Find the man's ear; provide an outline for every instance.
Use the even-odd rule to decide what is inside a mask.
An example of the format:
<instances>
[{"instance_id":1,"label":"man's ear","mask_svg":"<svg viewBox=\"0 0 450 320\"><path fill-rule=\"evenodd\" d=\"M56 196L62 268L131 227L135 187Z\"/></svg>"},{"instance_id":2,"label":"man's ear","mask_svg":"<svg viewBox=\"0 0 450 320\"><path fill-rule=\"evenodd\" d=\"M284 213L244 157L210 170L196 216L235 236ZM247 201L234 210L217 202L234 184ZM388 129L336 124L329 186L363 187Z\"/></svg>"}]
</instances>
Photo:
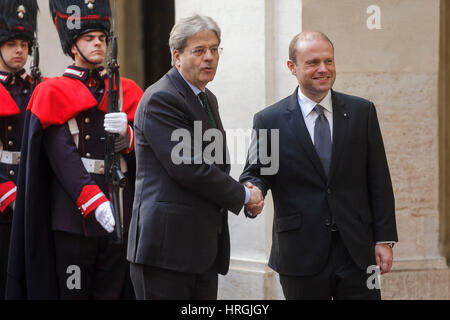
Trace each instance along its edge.
<instances>
[{"instance_id":1,"label":"man's ear","mask_svg":"<svg viewBox=\"0 0 450 320\"><path fill-rule=\"evenodd\" d=\"M76 56L77 52L78 54L76 47L75 49L75 44L72 44L71 50L71 54L72 52L73 56Z\"/></svg>"},{"instance_id":2,"label":"man's ear","mask_svg":"<svg viewBox=\"0 0 450 320\"><path fill-rule=\"evenodd\" d=\"M290 60L287 61L287 66L291 72L291 74L295 76L297 75L296 66L294 62Z\"/></svg>"},{"instance_id":3,"label":"man's ear","mask_svg":"<svg viewBox=\"0 0 450 320\"><path fill-rule=\"evenodd\" d=\"M174 60L175 64L176 67L180 67L181 62L181 58L180 57L182 53L179 51L178 50L174 50L173 53Z\"/></svg>"}]
</instances>

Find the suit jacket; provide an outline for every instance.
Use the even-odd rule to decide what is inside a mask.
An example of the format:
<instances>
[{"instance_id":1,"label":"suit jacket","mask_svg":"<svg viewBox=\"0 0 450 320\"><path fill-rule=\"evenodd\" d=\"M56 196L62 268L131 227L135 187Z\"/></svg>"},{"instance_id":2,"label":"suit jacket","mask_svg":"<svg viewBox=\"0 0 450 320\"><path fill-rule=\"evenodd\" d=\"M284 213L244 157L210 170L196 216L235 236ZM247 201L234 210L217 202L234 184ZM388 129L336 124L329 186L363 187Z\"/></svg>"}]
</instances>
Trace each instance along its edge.
<instances>
[{"instance_id":1,"label":"suit jacket","mask_svg":"<svg viewBox=\"0 0 450 320\"><path fill-rule=\"evenodd\" d=\"M383 241L397 241L394 198L392 186L382 138L374 105L370 101L332 91L333 115L333 142L330 175L327 177L307 129L298 101L298 88L292 95L256 114L254 118L254 129L279 129L279 171L272 175L261 175L261 164L248 162L240 179L242 183L249 181L260 188L265 195L271 188L274 204L273 240L269 262L269 266L282 275L303 276L312 275L321 271L327 260L331 243L331 225L335 224L347 249L357 266L364 270L369 266L376 264L374 250L375 243ZM267 140L269 150L273 149L270 136Z\"/></svg>"},{"instance_id":2,"label":"suit jacket","mask_svg":"<svg viewBox=\"0 0 450 320\"><path fill-rule=\"evenodd\" d=\"M132 219L129 234L128 260L134 263L153 266L186 273L202 273L211 267L217 260L218 272L226 275L229 266L230 244L227 217L228 209L237 215L243 206L245 199L244 186L229 176L230 166L226 164L194 164L194 157L197 161L200 155L192 152L194 141L184 141L190 149L184 156L186 163L176 165L172 158L172 153L182 140L171 137L175 130L182 129L194 138L194 122L201 123L203 133L212 127L210 120L200 101L176 69L173 68L157 82L147 89L138 107L135 119L135 147L137 163L136 188ZM216 97L207 89L207 94L213 114L221 134L225 137L225 132L221 124ZM204 142L200 144L202 153L208 144Z\"/></svg>"}]
</instances>

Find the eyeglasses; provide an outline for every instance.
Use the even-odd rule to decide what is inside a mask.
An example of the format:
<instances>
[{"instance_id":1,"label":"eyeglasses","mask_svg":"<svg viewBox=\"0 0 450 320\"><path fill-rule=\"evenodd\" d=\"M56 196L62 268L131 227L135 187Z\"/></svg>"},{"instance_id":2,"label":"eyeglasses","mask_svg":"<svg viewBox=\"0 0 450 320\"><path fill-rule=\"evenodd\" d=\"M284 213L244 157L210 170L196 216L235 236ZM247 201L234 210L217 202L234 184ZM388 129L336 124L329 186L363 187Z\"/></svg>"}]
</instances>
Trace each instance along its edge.
<instances>
[{"instance_id":1,"label":"eyeglasses","mask_svg":"<svg viewBox=\"0 0 450 320\"><path fill-rule=\"evenodd\" d=\"M211 55L215 56L220 55L223 53L223 48L219 47L215 47L207 48L203 47L199 47L191 50L190 53L196 56L204 56L207 52L209 50L211 54Z\"/></svg>"}]
</instances>

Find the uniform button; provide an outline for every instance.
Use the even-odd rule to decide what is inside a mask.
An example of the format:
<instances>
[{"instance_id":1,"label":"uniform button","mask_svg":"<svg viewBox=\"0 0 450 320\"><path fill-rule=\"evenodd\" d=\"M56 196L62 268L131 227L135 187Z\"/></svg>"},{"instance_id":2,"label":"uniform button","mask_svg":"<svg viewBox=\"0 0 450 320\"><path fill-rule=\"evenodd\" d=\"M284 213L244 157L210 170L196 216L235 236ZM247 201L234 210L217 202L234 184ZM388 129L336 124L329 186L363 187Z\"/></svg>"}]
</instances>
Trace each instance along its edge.
<instances>
[{"instance_id":1,"label":"uniform button","mask_svg":"<svg viewBox=\"0 0 450 320\"><path fill-rule=\"evenodd\" d=\"M87 158L91 158L91 154L89 153L87 153L86 156Z\"/></svg>"},{"instance_id":2,"label":"uniform button","mask_svg":"<svg viewBox=\"0 0 450 320\"><path fill-rule=\"evenodd\" d=\"M12 126L8 126L8 130L10 133L13 129L13 127Z\"/></svg>"},{"instance_id":3,"label":"uniform button","mask_svg":"<svg viewBox=\"0 0 450 320\"><path fill-rule=\"evenodd\" d=\"M9 141L8 144L10 147L14 146L14 142L13 141Z\"/></svg>"},{"instance_id":4,"label":"uniform button","mask_svg":"<svg viewBox=\"0 0 450 320\"><path fill-rule=\"evenodd\" d=\"M15 175L15 171L12 170L9 172L10 176L14 176Z\"/></svg>"},{"instance_id":5,"label":"uniform button","mask_svg":"<svg viewBox=\"0 0 450 320\"><path fill-rule=\"evenodd\" d=\"M23 89L23 94L28 94L28 90L26 88L24 91Z\"/></svg>"},{"instance_id":6,"label":"uniform button","mask_svg":"<svg viewBox=\"0 0 450 320\"><path fill-rule=\"evenodd\" d=\"M90 141L91 140L91 136L90 135L86 135L85 139L86 141Z\"/></svg>"},{"instance_id":7,"label":"uniform button","mask_svg":"<svg viewBox=\"0 0 450 320\"><path fill-rule=\"evenodd\" d=\"M85 118L84 122L87 124L91 123L90 122L90 118L86 117L88 118Z\"/></svg>"}]
</instances>

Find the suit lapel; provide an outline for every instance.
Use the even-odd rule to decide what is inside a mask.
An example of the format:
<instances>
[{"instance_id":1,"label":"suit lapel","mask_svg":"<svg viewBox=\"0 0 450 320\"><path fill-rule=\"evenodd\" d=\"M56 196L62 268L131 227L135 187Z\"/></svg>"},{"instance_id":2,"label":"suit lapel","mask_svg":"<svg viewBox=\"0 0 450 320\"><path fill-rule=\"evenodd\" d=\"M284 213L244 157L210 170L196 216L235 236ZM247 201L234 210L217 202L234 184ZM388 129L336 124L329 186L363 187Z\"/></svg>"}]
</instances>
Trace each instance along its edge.
<instances>
[{"instance_id":1,"label":"suit lapel","mask_svg":"<svg viewBox=\"0 0 450 320\"><path fill-rule=\"evenodd\" d=\"M342 152L348 127L348 121L350 116L345 105L339 98L337 94L333 90L332 92L333 118L333 142L331 164L329 180L330 182L333 177L337 169Z\"/></svg>"},{"instance_id":2,"label":"suit lapel","mask_svg":"<svg viewBox=\"0 0 450 320\"><path fill-rule=\"evenodd\" d=\"M310 160L322 178L326 181L327 179L326 174L323 168L319 157L318 156L307 128L298 102L298 88L290 98L286 110L285 115L287 126L290 130L296 139L300 144L304 150L306 155Z\"/></svg>"},{"instance_id":3,"label":"suit lapel","mask_svg":"<svg viewBox=\"0 0 450 320\"><path fill-rule=\"evenodd\" d=\"M175 67L168 71L168 75L175 87L186 100L186 105L190 110L193 115L193 121L202 121L202 126L203 130L207 130L211 128L210 120L201 102L183 78Z\"/></svg>"},{"instance_id":4,"label":"suit lapel","mask_svg":"<svg viewBox=\"0 0 450 320\"><path fill-rule=\"evenodd\" d=\"M229 159L230 158L229 153L227 146L226 133L221 120L218 109L218 104L217 106L216 101L217 100L212 97L212 93L207 89L206 90L207 95L210 103L211 110L215 121L217 125L217 129L222 133L223 139L224 147L225 163L224 168L227 173L229 173L231 169L231 167ZM208 123L210 123L209 116L208 118ZM206 110L204 113L206 114Z\"/></svg>"},{"instance_id":5,"label":"suit lapel","mask_svg":"<svg viewBox=\"0 0 450 320\"><path fill-rule=\"evenodd\" d=\"M193 117L193 121L201 121L203 133L209 129L213 129L210 119L200 100L194 93L175 67L168 71L168 76L176 88L185 99L187 108L189 108L191 113ZM212 93L208 90L206 90L207 95L209 100L213 115L216 121L218 128L222 133L224 138L224 150L225 154L228 155L228 151L226 145L226 140L225 131L222 124L218 111L218 107L213 98L211 97ZM228 160L224 166L225 171L229 172L230 168Z\"/></svg>"}]
</instances>

